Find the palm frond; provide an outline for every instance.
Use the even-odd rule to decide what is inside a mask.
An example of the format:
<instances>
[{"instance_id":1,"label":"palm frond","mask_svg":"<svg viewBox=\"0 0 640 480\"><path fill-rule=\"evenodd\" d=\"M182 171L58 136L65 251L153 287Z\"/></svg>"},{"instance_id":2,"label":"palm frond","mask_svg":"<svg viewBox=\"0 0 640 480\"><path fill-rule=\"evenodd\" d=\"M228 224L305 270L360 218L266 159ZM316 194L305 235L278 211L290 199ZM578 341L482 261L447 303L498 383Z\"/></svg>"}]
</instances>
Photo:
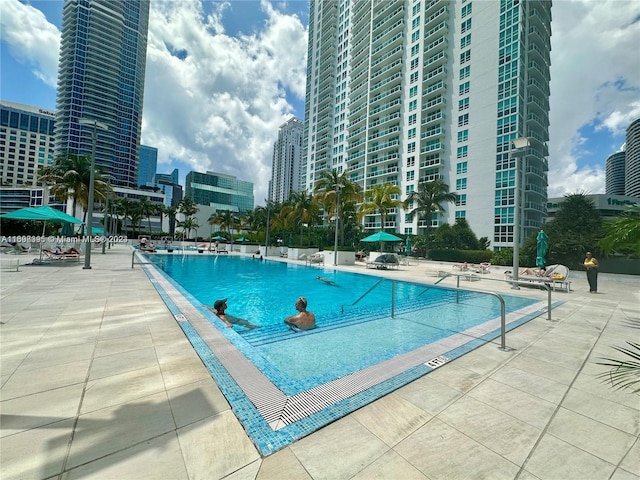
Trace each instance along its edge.
<instances>
[{"instance_id":1,"label":"palm frond","mask_svg":"<svg viewBox=\"0 0 640 480\"><path fill-rule=\"evenodd\" d=\"M629 389L634 393L640 392L640 343L627 341L626 343L632 348L613 346L613 349L628 356L631 360L627 359L623 360L611 358L603 358L596 364L613 367L610 371L602 373L596 376L606 382L610 382L612 386L618 390L623 389Z\"/></svg>"}]
</instances>

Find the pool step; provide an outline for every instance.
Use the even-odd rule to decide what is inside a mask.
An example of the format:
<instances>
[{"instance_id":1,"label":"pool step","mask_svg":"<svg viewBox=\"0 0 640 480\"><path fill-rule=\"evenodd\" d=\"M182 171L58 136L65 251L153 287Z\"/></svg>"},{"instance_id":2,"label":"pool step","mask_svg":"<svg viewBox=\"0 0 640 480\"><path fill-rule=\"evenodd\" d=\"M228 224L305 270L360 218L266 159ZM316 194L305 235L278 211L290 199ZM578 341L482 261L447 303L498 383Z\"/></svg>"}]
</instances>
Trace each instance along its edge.
<instances>
[{"instance_id":1,"label":"pool step","mask_svg":"<svg viewBox=\"0 0 640 480\"><path fill-rule=\"evenodd\" d=\"M294 338L300 335L310 335L357 324L389 317L389 310L383 310L378 307L370 307L364 308L360 307L331 318L325 318L318 319L318 329L301 332L295 332L283 323L274 325L269 325L259 328L239 333L250 345L257 347ZM437 300L419 298L398 302L395 307L397 314L404 313L451 303L451 298L441 298Z\"/></svg>"}]
</instances>

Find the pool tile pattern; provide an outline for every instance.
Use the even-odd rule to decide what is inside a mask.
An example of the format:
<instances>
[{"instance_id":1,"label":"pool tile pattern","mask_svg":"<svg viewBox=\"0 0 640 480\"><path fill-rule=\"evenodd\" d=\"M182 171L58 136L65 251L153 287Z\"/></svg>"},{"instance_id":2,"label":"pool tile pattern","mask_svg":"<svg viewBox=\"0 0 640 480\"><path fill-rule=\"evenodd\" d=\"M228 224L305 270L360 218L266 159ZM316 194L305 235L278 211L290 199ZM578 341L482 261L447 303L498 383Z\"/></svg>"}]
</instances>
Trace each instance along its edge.
<instances>
[{"instance_id":1,"label":"pool tile pattern","mask_svg":"<svg viewBox=\"0 0 640 480\"><path fill-rule=\"evenodd\" d=\"M244 352L231 342L226 336L236 334L228 330L219 330L208 318L211 314L197 306L199 302L157 267L145 265L144 270L174 315L181 318L180 325L232 406L261 452L266 455L274 452L291 442L337 419L444 364L450 359L456 358L496 337L500 327L500 319L496 318L445 338L345 376L316 386L293 395L287 395L256 367L244 354L252 348L249 344ZM506 315L507 328L513 328L540 314L547 307L543 302L538 302ZM261 365L263 369L275 368L268 365Z\"/></svg>"}]
</instances>

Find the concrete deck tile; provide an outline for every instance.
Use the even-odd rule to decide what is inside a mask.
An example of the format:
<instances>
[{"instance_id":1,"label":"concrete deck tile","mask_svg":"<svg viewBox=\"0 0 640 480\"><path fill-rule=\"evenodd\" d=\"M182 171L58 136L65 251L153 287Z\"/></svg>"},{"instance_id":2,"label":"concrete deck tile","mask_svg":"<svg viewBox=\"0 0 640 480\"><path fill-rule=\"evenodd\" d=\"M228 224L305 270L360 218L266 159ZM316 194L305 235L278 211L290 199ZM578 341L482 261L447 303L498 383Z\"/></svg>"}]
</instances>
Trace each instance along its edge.
<instances>
[{"instance_id":1,"label":"concrete deck tile","mask_svg":"<svg viewBox=\"0 0 640 480\"><path fill-rule=\"evenodd\" d=\"M602 480L609 479L616 466L609 463L551 435L545 435L540 442L525 466L526 470L542 480L556 480L560 479L567 480Z\"/></svg>"},{"instance_id":2,"label":"concrete deck tile","mask_svg":"<svg viewBox=\"0 0 640 480\"><path fill-rule=\"evenodd\" d=\"M192 359L160 363L160 366L162 375L166 388L169 389L189 384L202 380L211 378L210 374L206 368L197 357Z\"/></svg>"},{"instance_id":3,"label":"concrete deck tile","mask_svg":"<svg viewBox=\"0 0 640 480\"><path fill-rule=\"evenodd\" d=\"M552 403L530 394L496 381L489 378L470 391L467 395L528 424L539 429L543 429L547 424L556 409L556 405Z\"/></svg>"},{"instance_id":4,"label":"concrete deck tile","mask_svg":"<svg viewBox=\"0 0 640 480\"><path fill-rule=\"evenodd\" d=\"M33 370L23 370L21 365L15 372L2 388L2 401L14 398L21 397L76 384L83 383L87 376L91 359L82 360Z\"/></svg>"},{"instance_id":5,"label":"concrete deck tile","mask_svg":"<svg viewBox=\"0 0 640 480\"><path fill-rule=\"evenodd\" d=\"M372 463L390 449L386 444L354 419L350 417L345 417L331 424L316 432L312 436L306 437L291 445L291 450L302 463L313 478L318 480L327 479L350 478Z\"/></svg>"},{"instance_id":6,"label":"concrete deck tile","mask_svg":"<svg viewBox=\"0 0 640 480\"><path fill-rule=\"evenodd\" d=\"M635 475L620 468L618 468L614 473L611 478L611 480L640 480L640 476Z\"/></svg>"},{"instance_id":7,"label":"concrete deck tile","mask_svg":"<svg viewBox=\"0 0 640 480\"><path fill-rule=\"evenodd\" d=\"M578 372L577 368L566 368L557 364L543 360L531 354L535 352L525 350L522 354L514 358L508 365L538 376L542 377L567 386L573 382Z\"/></svg>"},{"instance_id":8,"label":"concrete deck tile","mask_svg":"<svg viewBox=\"0 0 640 480\"><path fill-rule=\"evenodd\" d=\"M1 443L2 451L2 480L18 480L41 479L57 475L62 469L63 462L65 458L71 436L74 419L69 419L58 422L12 435L3 438Z\"/></svg>"},{"instance_id":9,"label":"concrete deck tile","mask_svg":"<svg viewBox=\"0 0 640 480\"><path fill-rule=\"evenodd\" d=\"M260 460L256 460L234 472L225 477L225 480L255 480L259 471L261 462Z\"/></svg>"},{"instance_id":10,"label":"concrete deck tile","mask_svg":"<svg viewBox=\"0 0 640 480\"><path fill-rule=\"evenodd\" d=\"M457 390L464 393L468 391L487 377L458 366L454 363L445 365L446 369L441 367L428 374L433 379Z\"/></svg>"},{"instance_id":11,"label":"concrete deck tile","mask_svg":"<svg viewBox=\"0 0 640 480\"><path fill-rule=\"evenodd\" d=\"M389 446L393 446L426 423L432 416L398 395L391 394L377 400L353 413L353 418L359 422Z\"/></svg>"},{"instance_id":12,"label":"concrete deck tile","mask_svg":"<svg viewBox=\"0 0 640 480\"><path fill-rule=\"evenodd\" d=\"M24 360L21 366L21 371L33 370L44 367L57 365L77 361L89 359L92 357L95 349L95 342L82 344L68 345L63 348L56 346L44 346L36 345L34 348Z\"/></svg>"},{"instance_id":13,"label":"concrete deck tile","mask_svg":"<svg viewBox=\"0 0 640 480\"><path fill-rule=\"evenodd\" d=\"M548 433L614 465L618 464L637 439L637 436L629 434L567 409L561 407L549 426Z\"/></svg>"},{"instance_id":14,"label":"concrete deck tile","mask_svg":"<svg viewBox=\"0 0 640 480\"><path fill-rule=\"evenodd\" d=\"M165 391L164 382L158 364L153 367L138 369L124 373L89 381L86 390L81 407L82 414L129 402Z\"/></svg>"},{"instance_id":15,"label":"concrete deck tile","mask_svg":"<svg viewBox=\"0 0 640 480\"><path fill-rule=\"evenodd\" d=\"M283 476L283 472L286 472L287 480L311 480L312 478L307 472L304 467L288 447L268 457L263 460L255 480L282 480Z\"/></svg>"},{"instance_id":16,"label":"concrete deck tile","mask_svg":"<svg viewBox=\"0 0 640 480\"><path fill-rule=\"evenodd\" d=\"M148 333L129 335L124 337L100 339L98 342L95 355L99 357L144 348L148 348L153 346L153 342L150 334Z\"/></svg>"},{"instance_id":17,"label":"concrete deck tile","mask_svg":"<svg viewBox=\"0 0 640 480\"><path fill-rule=\"evenodd\" d=\"M582 375L578 377L573 385L573 388L582 392L587 392L591 394L635 410L640 410L640 401L637 394L630 394L628 390L617 390L611 386L609 381L590 375ZM603 366L599 366L601 372L607 373L607 367Z\"/></svg>"},{"instance_id":18,"label":"concrete deck tile","mask_svg":"<svg viewBox=\"0 0 640 480\"><path fill-rule=\"evenodd\" d=\"M166 393L162 393L142 398L123 404L83 414L79 417L69 455L67 466L72 468L147 441L157 436L174 431L175 427ZM168 441L173 441L173 435L164 437Z\"/></svg>"},{"instance_id":19,"label":"concrete deck tile","mask_svg":"<svg viewBox=\"0 0 640 480\"><path fill-rule=\"evenodd\" d=\"M409 401L431 415L436 415L464 394L460 391L441 383L431 377L431 375L427 375L398 389L395 393L399 396Z\"/></svg>"},{"instance_id":20,"label":"concrete deck tile","mask_svg":"<svg viewBox=\"0 0 640 480\"><path fill-rule=\"evenodd\" d=\"M1 437L6 437L17 433L55 423L68 419L73 419L77 414L84 384L78 384L70 386L59 388L36 394L24 396L9 400L5 400L1 403L0 426Z\"/></svg>"},{"instance_id":21,"label":"concrete deck tile","mask_svg":"<svg viewBox=\"0 0 640 480\"><path fill-rule=\"evenodd\" d=\"M557 403L561 401L568 388L567 386L549 379L539 376L508 365L492 375L492 379L521 390L532 395L536 396L553 403Z\"/></svg>"},{"instance_id":22,"label":"concrete deck tile","mask_svg":"<svg viewBox=\"0 0 640 480\"><path fill-rule=\"evenodd\" d=\"M640 477L640 439L638 439L633 446L629 451L622 462L621 461L620 467L628 472Z\"/></svg>"},{"instance_id":23,"label":"concrete deck tile","mask_svg":"<svg viewBox=\"0 0 640 480\"><path fill-rule=\"evenodd\" d=\"M89 379L94 380L102 378L121 374L131 372L136 370L149 368L157 366L157 357L154 347L148 347L99 357L94 359L91 367Z\"/></svg>"},{"instance_id":24,"label":"concrete deck tile","mask_svg":"<svg viewBox=\"0 0 640 480\"><path fill-rule=\"evenodd\" d=\"M189 479L183 459L176 433L172 431L147 441L99 459L86 465L77 467L69 471L61 477L61 480L78 480L90 478L97 480L108 480L134 478L138 480L155 480L160 479L185 480Z\"/></svg>"},{"instance_id":25,"label":"concrete deck tile","mask_svg":"<svg viewBox=\"0 0 640 480\"><path fill-rule=\"evenodd\" d=\"M461 399L438 415L438 418L472 439L482 444L516 464L522 464L533 447L541 433L541 429L532 426L514 417L507 415L493 407L468 396Z\"/></svg>"},{"instance_id":26,"label":"concrete deck tile","mask_svg":"<svg viewBox=\"0 0 640 480\"><path fill-rule=\"evenodd\" d=\"M636 436L640 435L640 399L638 399L637 410L580 390L570 390L563 403L563 407L627 433ZM619 395L629 395L629 393L622 392L618 392Z\"/></svg>"},{"instance_id":27,"label":"concrete deck tile","mask_svg":"<svg viewBox=\"0 0 640 480\"><path fill-rule=\"evenodd\" d=\"M518 466L438 419L434 418L395 447L395 451L430 479L435 480L464 479L470 478L499 480L504 479L513 479L519 471Z\"/></svg>"},{"instance_id":28,"label":"concrete deck tile","mask_svg":"<svg viewBox=\"0 0 640 480\"><path fill-rule=\"evenodd\" d=\"M351 478L351 480L391 479L414 480L428 480L428 478L394 451L387 452L363 470Z\"/></svg>"},{"instance_id":29,"label":"concrete deck tile","mask_svg":"<svg viewBox=\"0 0 640 480\"><path fill-rule=\"evenodd\" d=\"M178 436L188 472L190 478L203 478L220 479L259 459L260 455L245 433L233 413L229 410L199 422L189 425L178 430Z\"/></svg>"},{"instance_id":30,"label":"concrete deck tile","mask_svg":"<svg viewBox=\"0 0 640 480\"><path fill-rule=\"evenodd\" d=\"M231 408L225 397L212 379L208 379L166 390L169 399L173 416L177 427L180 428L200 421L206 418L217 415L222 412L229 411Z\"/></svg>"}]
</instances>

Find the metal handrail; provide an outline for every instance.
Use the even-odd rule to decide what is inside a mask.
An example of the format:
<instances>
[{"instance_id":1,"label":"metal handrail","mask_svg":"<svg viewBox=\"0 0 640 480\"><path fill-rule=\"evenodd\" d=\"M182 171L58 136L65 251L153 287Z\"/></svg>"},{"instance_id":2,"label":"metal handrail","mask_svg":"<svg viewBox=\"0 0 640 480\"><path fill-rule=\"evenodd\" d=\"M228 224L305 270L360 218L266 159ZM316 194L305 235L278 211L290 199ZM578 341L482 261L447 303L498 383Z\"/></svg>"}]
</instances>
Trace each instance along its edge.
<instances>
[{"instance_id":1,"label":"metal handrail","mask_svg":"<svg viewBox=\"0 0 640 480\"><path fill-rule=\"evenodd\" d=\"M131 268L133 269L135 264L140 265L158 265L158 263L161 267L163 271L164 270L165 264L164 260L160 260L160 262L144 262L138 261L140 262L135 262L135 256L138 251L134 249L132 252Z\"/></svg>"},{"instance_id":2,"label":"metal handrail","mask_svg":"<svg viewBox=\"0 0 640 480\"><path fill-rule=\"evenodd\" d=\"M350 305L344 304L341 305L341 312L343 315L344 311L344 307L347 306L353 306L357 304L375 288L386 279L382 278L370 288L362 295L355 301L351 304Z\"/></svg>"}]
</instances>

